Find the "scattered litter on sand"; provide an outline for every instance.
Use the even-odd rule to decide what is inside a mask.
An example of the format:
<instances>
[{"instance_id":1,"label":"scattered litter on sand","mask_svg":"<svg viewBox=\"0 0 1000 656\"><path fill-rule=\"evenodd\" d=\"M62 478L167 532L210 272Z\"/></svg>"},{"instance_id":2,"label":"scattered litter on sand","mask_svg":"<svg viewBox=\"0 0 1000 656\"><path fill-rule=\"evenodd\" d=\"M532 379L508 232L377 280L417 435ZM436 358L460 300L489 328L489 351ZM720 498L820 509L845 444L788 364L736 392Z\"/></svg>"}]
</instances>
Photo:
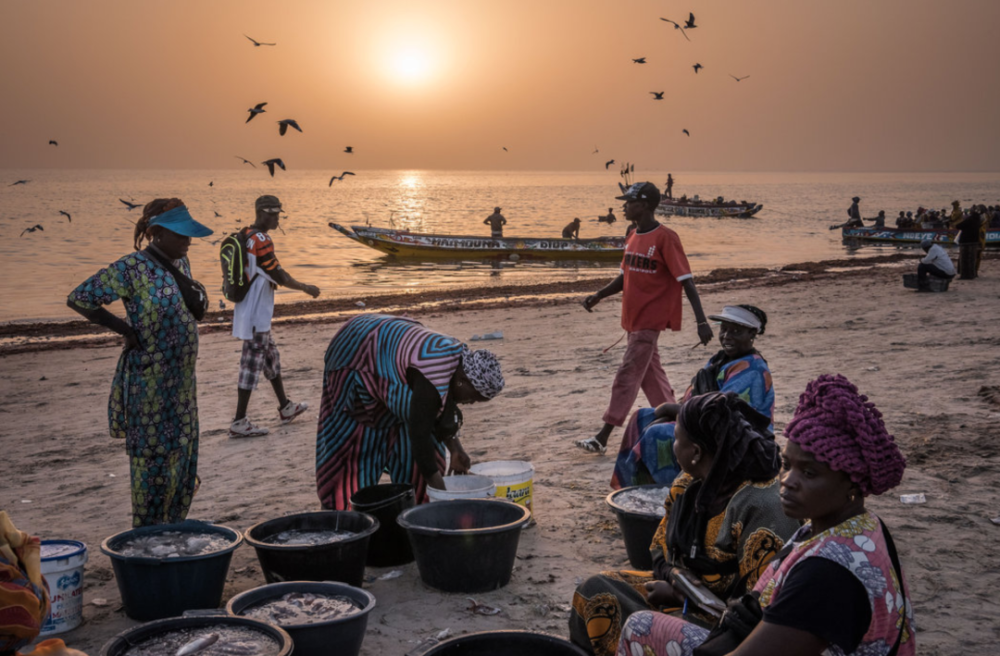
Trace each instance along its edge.
<instances>
[{"instance_id":1,"label":"scattered litter on sand","mask_svg":"<svg viewBox=\"0 0 1000 656\"><path fill-rule=\"evenodd\" d=\"M903 504L921 504L926 503L926 498L924 493L918 493L916 494L907 494L901 495L900 499Z\"/></svg>"}]
</instances>

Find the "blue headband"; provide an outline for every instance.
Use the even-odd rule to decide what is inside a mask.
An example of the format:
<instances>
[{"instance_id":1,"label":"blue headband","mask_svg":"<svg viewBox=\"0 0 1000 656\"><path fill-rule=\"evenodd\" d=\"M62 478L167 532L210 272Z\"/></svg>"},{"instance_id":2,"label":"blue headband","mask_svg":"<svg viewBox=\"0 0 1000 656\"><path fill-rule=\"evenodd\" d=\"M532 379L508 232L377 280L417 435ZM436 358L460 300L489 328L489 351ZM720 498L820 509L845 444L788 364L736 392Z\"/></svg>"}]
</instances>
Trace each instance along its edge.
<instances>
[{"instance_id":1,"label":"blue headband","mask_svg":"<svg viewBox=\"0 0 1000 656\"><path fill-rule=\"evenodd\" d=\"M160 226L182 236L197 237L204 237L214 234L212 230L206 226L194 220L185 206L180 206L153 217L149 222L148 227Z\"/></svg>"}]
</instances>

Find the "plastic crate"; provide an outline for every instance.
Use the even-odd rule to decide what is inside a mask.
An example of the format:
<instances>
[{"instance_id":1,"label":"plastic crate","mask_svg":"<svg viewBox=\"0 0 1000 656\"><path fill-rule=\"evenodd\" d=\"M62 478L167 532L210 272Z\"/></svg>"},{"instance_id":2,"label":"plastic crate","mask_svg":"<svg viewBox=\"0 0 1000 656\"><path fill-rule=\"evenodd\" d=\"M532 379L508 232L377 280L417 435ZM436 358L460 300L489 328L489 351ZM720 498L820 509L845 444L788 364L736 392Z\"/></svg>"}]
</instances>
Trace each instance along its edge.
<instances>
[{"instance_id":1,"label":"plastic crate","mask_svg":"<svg viewBox=\"0 0 1000 656\"><path fill-rule=\"evenodd\" d=\"M940 278L930 275L927 277L929 291L934 292L945 292L948 290L951 280L950 278ZM903 284L905 288L914 289L919 289L918 278L917 274L911 273L903 274Z\"/></svg>"}]
</instances>

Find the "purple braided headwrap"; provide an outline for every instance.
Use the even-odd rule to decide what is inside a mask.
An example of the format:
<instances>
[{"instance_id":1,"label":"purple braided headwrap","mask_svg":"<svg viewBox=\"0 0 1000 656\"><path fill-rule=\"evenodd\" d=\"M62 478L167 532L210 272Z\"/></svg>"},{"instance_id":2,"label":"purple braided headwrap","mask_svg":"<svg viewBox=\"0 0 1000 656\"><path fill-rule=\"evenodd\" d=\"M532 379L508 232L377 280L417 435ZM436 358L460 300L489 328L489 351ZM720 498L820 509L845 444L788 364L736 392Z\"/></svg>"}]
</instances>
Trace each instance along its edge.
<instances>
[{"instance_id":1,"label":"purple braided headwrap","mask_svg":"<svg viewBox=\"0 0 1000 656\"><path fill-rule=\"evenodd\" d=\"M845 472L865 496L882 494L900 483L906 464L905 460L885 427L881 413L845 376L828 374L811 381L801 396L793 418L785 429L785 437L834 470Z\"/></svg>"}]
</instances>

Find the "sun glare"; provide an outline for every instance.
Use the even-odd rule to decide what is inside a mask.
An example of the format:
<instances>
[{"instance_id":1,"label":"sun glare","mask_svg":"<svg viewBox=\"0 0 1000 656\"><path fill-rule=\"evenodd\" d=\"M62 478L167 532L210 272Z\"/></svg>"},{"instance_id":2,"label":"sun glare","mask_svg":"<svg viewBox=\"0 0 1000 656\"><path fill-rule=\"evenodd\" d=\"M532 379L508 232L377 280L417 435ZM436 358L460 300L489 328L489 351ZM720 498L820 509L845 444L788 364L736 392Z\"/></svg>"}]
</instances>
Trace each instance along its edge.
<instances>
[{"instance_id":1,"label":"sun glare","mask_svg":"<svg viewBox=\"0 0 1000 656\"><path fill-rule=\"evenodd\" d=\"M417 84L425 81L431 76L433 68L431 58L426 51L411 47L397 50L390 57L390 68L394 77L399 81L409 84Z\"/></svg>"}]
</instances>

